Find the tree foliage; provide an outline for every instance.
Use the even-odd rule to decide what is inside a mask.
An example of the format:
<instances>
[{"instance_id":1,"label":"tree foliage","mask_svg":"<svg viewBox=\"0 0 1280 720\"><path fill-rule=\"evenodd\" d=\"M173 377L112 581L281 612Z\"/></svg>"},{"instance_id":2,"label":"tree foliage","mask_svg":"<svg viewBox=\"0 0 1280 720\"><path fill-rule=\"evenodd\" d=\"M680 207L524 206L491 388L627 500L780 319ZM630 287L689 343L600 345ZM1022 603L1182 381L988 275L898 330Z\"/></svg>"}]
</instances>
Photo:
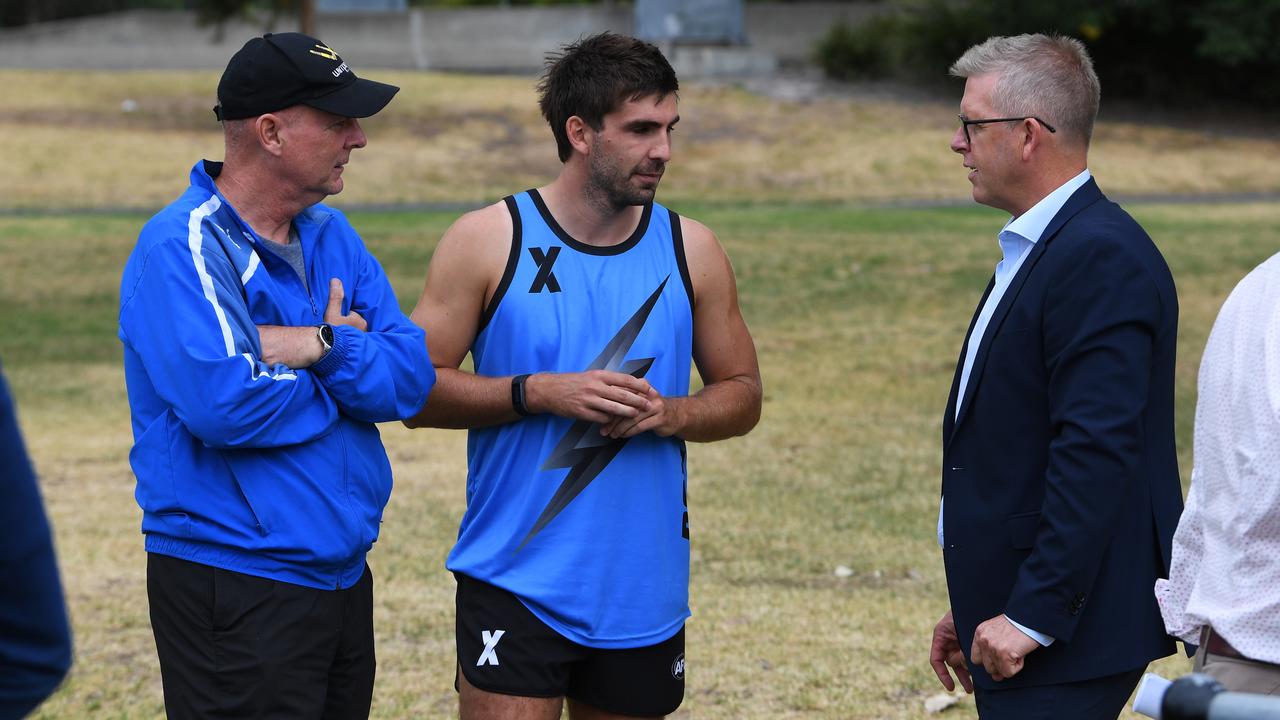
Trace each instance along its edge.
<instances>
[{"instance_id":1,"label":"tree foliage","mask_svg":"<svg viewBox=\"0 0 1280 720\"><path fill-rule=\"evenodd\" d=\"M81 16L135 9L177 9L186 7L188 3L184 0L0 0L0 27L18 26L27 24L65 19Z\"/></svg>"},{"instance_id":2,"label":"tree foliage","mask_svg":"<svg viewBox=\"0 0 1280 720\"><path fill-rule=\"evenodd\" d=\"M1189 104L1221 99L1280 107L1280 44L1273 39L1280 28L1280 0L1202 0L1198 2L1159 0L991 0L886 0L873 29L833 28L818 48L818 60L834 78L873 75L935 81L945 77L947 67L969 47L993 35L1009 35L1033 32L1056 33L1080 38L1090 50L1107 95ZM856 68L840 67L841 62L857 64Z\"/></svg>"}]
</instances>

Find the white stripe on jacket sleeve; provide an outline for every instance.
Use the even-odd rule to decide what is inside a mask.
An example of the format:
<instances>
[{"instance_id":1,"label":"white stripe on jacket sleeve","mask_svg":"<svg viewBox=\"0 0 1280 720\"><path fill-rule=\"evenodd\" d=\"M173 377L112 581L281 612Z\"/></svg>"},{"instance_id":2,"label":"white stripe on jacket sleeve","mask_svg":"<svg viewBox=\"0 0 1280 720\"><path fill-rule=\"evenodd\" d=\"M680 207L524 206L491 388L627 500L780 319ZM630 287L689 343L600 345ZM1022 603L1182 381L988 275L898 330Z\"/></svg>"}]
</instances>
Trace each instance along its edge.
<instances>
[{"instance_id":1,"label":"white stripe on jacket sleeve","mask_svg":"<svg viewBox=\"0 0 1280 720\"><path fill-rule=\"evenodd\" d=\"M259 257L255 250L250 248L248 265L245 271L242 275L240 279L242 285L246 285L254 274L260 263Z\"/></svg>"},{"instance_id":2,"label":"white stripe on jacket sleeve","mask_svg":"<svg viewBox=\"0 0 1280 720\"><path fill-rule=\"evenodd\" d=\"M188 244L196 271L205 297L212 307L218 321L228 358L237 355L231 329L224 311L218 302L212 278L209 274L202 253L203 240L202 227L204 219L219 209L221 203L218 196L214 196L190 213L188 225ZM255 380L265 377L275 380L297 380L297 375L287 368L278 373L271 372L256 358L248 353L240 353L249 363L251 378ZM258 256L252 250L250 263L241 279L243 284L251 277L258 264Z\"/></svg>"},{"instance_id":3,"label":"white stripe on jacket sleeve","mask_svg":"<svg viewBox=\"0 0 1280 720\"><path fill-rule=\"evenodd\" d=\"M217 211L222 203L216 195L190 213L188 225L188 244L202 289L206 299L212 307L217 318L223 338L227 357L236 355L232 333L224 312L217 300L212 278L208 273L202 253L203 238L201 228L204 218Z\"/></svg>"}]
</instances>

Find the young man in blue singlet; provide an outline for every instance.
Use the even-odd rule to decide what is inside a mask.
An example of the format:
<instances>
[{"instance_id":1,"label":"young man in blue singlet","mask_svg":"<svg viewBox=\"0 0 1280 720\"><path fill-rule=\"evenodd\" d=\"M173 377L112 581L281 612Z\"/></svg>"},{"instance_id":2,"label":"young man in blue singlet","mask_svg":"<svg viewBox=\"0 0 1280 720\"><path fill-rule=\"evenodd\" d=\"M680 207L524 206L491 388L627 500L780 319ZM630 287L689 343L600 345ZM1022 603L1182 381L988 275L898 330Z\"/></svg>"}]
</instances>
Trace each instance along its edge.
<instances>
[{"instance_id":1,"label":"young man in blue singlet","mask_svg":"<svg viewBox=\"0 0 1280 720\"><path fill-rule=\"evenodd\" d=\"M661 717L678 708L684 692L684 624L687 617L689 556L685 441L713 441L747 433L759 419L762 390L755 348L738 306L733 269L712 231L653 202L671 151L671 133L678 119L676 74L655 46L607 32L570 45L550 60L539 87L541 108L555 135L563 170L554 181L463 216L445 233L431 260L426 285L412 318L431 333L430 353L438 374L430 404L407 425L469 429L467 509L447 565L457 578L458 683L461 718L559 719L566 697L572 718ZM696 363L705 387L689 395L691 364ZM457 369L469 350L474 358L475 374Z\"/></svg>"}]
</instances>

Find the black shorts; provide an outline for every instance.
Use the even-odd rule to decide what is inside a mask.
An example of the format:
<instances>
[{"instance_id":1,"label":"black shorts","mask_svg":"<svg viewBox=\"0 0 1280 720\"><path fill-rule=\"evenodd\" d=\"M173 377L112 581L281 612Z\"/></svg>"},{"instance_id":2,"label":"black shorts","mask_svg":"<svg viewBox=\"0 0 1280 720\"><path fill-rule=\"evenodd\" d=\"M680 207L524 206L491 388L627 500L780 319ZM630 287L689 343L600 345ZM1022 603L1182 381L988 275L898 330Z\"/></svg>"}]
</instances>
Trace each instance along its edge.
<instances>
[{"instance_id":1,"label":"black shorts","mask_svg":"<svg viewBox=\"0 0 1280 720\"><path fill-rule=\"evenodd\" d=\"M469 684L486 692L528 697L566 697L614 714L648 717L668 715L676 710L683 700L685 680L684 627L670 638L655 645L629 649L598 649L572 642L539 620L512 593L457 573L456 626L458 663Z\"/></svg>"},{"instance_id":2,"label":"black shorts","mask_svg":"<svg viewBox=\"0 0 1280 720\"><path fill-rule=\"evenodd\" d=\"M373 579L368 567L356 585L344 590L321 590L240 573L148 552L147 582L151 621L158 653L166 712L170 720L218 717L251 718L319 718L337 720L368 717L375 675L373 616Z\"/></svg>"}]
</instances>

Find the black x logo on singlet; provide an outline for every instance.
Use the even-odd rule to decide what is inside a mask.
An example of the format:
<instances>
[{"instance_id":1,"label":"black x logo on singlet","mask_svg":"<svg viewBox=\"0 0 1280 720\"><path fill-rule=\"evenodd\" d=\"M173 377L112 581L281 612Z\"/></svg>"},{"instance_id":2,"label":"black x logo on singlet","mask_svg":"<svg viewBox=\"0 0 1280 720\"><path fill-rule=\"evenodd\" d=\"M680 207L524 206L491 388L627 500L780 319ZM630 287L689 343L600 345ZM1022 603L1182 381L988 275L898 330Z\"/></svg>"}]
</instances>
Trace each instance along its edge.
<instances>
[{"instance_id":1,"label":"black x logo on singlet","mask_svg":"<svg viewBox=\"0 0 1280 720\"><path fill-rule=\"evenodd\" d=\"M536 294L541 292L544 287L551 293L561 292L561 288L552 270L554 264L561 249L559 246L554 246L545 251L537 247L530 247L529 251L535 263L538 267L538 271L529 290L529 293Z\"/></svg>"}]
</instances>

